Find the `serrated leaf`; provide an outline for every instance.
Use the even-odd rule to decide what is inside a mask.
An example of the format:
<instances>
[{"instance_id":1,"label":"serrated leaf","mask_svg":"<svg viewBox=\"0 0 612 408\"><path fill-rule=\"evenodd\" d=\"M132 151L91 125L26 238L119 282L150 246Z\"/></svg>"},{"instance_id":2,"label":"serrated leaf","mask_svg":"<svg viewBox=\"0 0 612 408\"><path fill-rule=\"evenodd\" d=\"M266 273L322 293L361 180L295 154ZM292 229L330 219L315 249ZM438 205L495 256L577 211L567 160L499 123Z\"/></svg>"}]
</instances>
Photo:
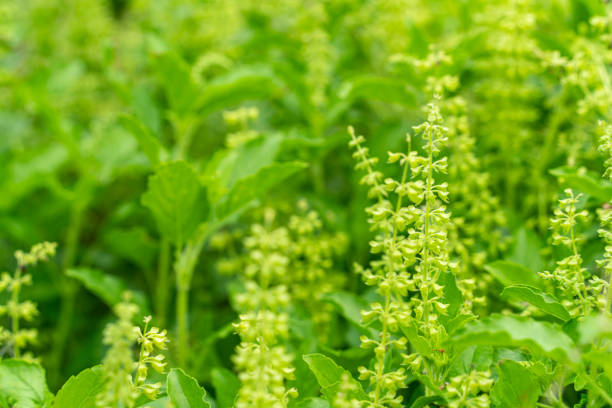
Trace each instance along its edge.
<instances>
[{"instance_id":1,"label":"serrated leaf","mask_svg":"<svg viewBox=\"0 0 612 408\"><path fill-rule=\"evenodd\" d=\"M8 359L0 362L0 394L13 401L12 408L39 408L45 406L50 393L47 387L44 370L40 365L16 359Z\"/></svg>"},{"instance_id":2,"label":"serrated leaf","mask_svg":"<svg viewBox=\"0 0 612 408\"><path fill-rule=\"evenodd\" d=\"M129 290L127 285L118 277L104 273L100 270L88 268L72 268L65 271L66 275L76 279L82 283L86 288L101 299L111 308L123 300L123 293ZM140 309L140 315L148 314L149 309L146 297L140 292L130 290L133 296L132 300Z\"/></svg>"},{"instance_id":3,"label":"serrated leaf","mask_svg":"<svg viewBox=\"0 0 612 408\"><path fill-rule=\"evenodd\" d=\"M561 361L576 361L577 354L573 347L573 341L560 328L550 323L537 321L527 317L523 317L495 314L480 321L469 322L462 330L457 332L449 342L456 347L468 347L472 345L485 345L511 347L524 347L537 354L543 354Z\"/></svg>"},{"instance_id":4,"label":"serrated leaf","mask_svg":"<svg viewBox=\"0 0 612 408\"><path fill-rule=\"evenodd\" d=\"M142 197L142 204L151 210L156 221L161 234L176 244L184 244L207 216L209 208L205 190L201 184L198 175L190 165L184 161L177 161L161 165L157 170L155 174L149 177L148 188Z\"/></svg>"},{"instance_id":5,"label":"serrated leaf","mask_svg":"<svg viewBox=\"0 0 612 408\"><path fill-rule=\"evenodd\" d=\"M441 302L448 305L446 317L446 320L454 318L459 311L463 303L463 296L456 283L455 277L453 273L447 271L442 273L437 283L443 286L443 296Z\"/></svg>"},{"instance_id":6,"label":"serrated leaf","mask_svg":"<svg viewBox=\"0 0 612 408\"><path fill-rule=\"evenodd\" d=\"M215 216L215 222L220 225L249 206L252 202L260 197L274 187L294 174L307 167L306 164L299 162L288 162L286 163L274 163L261 169L255 174L245 178L238 180L226 196L221 199L215 206L214 212Z\"/></svg>"},{"instance_id":7,"label":"serrated leaf","mask_svg":"<svg viewBox=\"0 0 612 408\"><path fill-rule=\"evenodd\" d=\"M309 367L314 374L318 382L322 392L328 401L332 401L339 391L343 375L347 374L350 382L355 386L355 390L349 393L349 398L354 398L360 400L366 399L366 395L362 388L361 384L352 377L348 371L339 366L330 358L318 353L303 355L303 360L307 363Z\"/></svg>"},{"instance_id":8,"label":"serrated leaf","mask_svg":"<svg viewBox=\"0 0 612 408\"><path fill-rule=\"evenodd\" d=\"M504 298L511 300L526 302L536 307L542 311L556 317L565 322L571 319L570 314L560 302L550 295L537 288L526 285L511 285L504 289L501 295Z\"/></svg>"},{"instance_id":9,"label":"serrated leaf","mask_svg":"<svg viewBox=\"0 0 612 408\"><path fill-rule=\"evenodd\" d=\"M586 194L602 202L609 202L612 198L612 183L601 178L600 176L585 172L580 172L577 168L567 166L550 170L551 174L557 177L562 185Z\"/></svg>"},{"instance_id":10,"label":"serrated leaf","mask_svg":"<svg viewBox=\"0 0 612 408\"><path fill-rule=\"evenodd\" d=\"M136 139L141 149L148 159L152 166L156 166L166 160L168 156L167 152L160 142L140 121L133 117L126 115L120 115L120 121L121 125Z\"/></svg>"},{"instance_id":11,"label":"serrated leaf","mask_svg":"<svg viewBox=\"0 0 612 408\"><path fill-rule=\"evenodd\" d=\"M210 408L210 404L205 401L206 392L197 382L195 379L185 374L183 370L178 368L175 368L170 370L167 377L167 390L170 401L174 404L175 408Z\"/></svg>"},{"instance_id":12,"label":"serrated leaf","mask_svg":"<svg viewBox=\"0 0 612 408\"><path fill-rule=\"evenodd\" d=\"M83 370L77 375L71 377L62 387L58 392L53 404L53 408L96 408L96 399L98 394L104 389L105 381L102 370L100 366L97 366Z\"/></svg>"},{"instance_id":13,"label":"serrated leaf","mask_svg":"<svg viewBox=\"0 0 612 408\"><path fill-rule=\"evenodd\" d=\"M499 260L485 265L485 269L505 286L509 286L515 284L527 284L533 286L540 286L540 281L536 273L522 265L509 261Z\"/></svg>"},{"instance_id":14,"label":"serrated leaf","mask_svg":"<svg viewBox=\"0 0 612 408\"><path fill-rule=\"evenodd\" d=\"M412 324L410 325L402 325L401 329L410 343L418 353L424 356L430 356L432 352L432 349L427 339L419 334L416 327Z\"/></svg>"},{"instance_id":15,"label":"serrated leaf","mask_svg":"<svg viewBox=\"0 0 612 408\"><path fill-rule=\"evenodd\" d=\"M211 375L212 383L216 391L217 401L218 408L232 408L237 394L240 387L240 381L233 372L221 367L216 367L212 370Z\"/></svg>"},{"instance_id":16,"label":"serrated leaf","mask_svg":"<svg viewBox=\"0 0 612 408\"><path fill-rule=\"evenodd\" d=\"M537 380L530 371L518 362L511 360L505 360L499 364L499 378L491 390L491 400L496 407L505 408L528 407L535 407L540 393L540 386Z\"/></svg>"}]
</instances>

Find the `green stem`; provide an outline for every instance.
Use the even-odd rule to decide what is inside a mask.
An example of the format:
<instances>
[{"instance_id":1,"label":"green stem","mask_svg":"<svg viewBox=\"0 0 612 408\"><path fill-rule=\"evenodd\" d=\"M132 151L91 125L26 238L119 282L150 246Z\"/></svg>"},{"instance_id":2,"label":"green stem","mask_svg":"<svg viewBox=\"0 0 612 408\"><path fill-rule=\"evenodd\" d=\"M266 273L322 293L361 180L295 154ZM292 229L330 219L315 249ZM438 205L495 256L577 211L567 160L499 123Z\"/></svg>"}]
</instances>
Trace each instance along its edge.
<instances>
[{"instance_id":1,"label":"green stem","mask_svg":"<svg viewBox=\"0 0 612 408\"><path fill-rule=\"evenodd\" d=\"M588 315L590 310L587 300L587 290L585 284L584 291L584 295L578 291L578 295L582 303L584 316ZM579 256L577 249L576 241L575 239L574 228L571 228L570 233L571 245L573 253L573 256L577 259ZM576 266L577 270L577 274L580 274L580 265Z\"/></svg>"},{"instance_id":2,"label":"green stem","mask_svg":"<svg viewBox=\"0 0 612 408\"><path fill-rule=\"evenodd\" d=\"M384 317L382 322L381 341L381 345L385 351L388 349L389 335L387 325L387 320L390 310L392 295L390 291L386 289L385 294L385 300ZM387 354L386 351L378 362L376 377L375 402L373 403L378 404L380 400L382 377L384 373L384 364ZM406 182L409 166L409 162L407 159L403 167L401 182L402 187ZM393 228L391 250L394 251L397 237L397 224L393 222ZM388 256L388 275L395 272L395 268L394 261L392 256ZM403 195L399 194L396 203L395 214L398 214L401 208ZM410 154L411 145L409 141L408 148L408 154Z\"/></svg>"},{"instance_id":3,"label":"green stem","mask_svg":"<svg viewBox=\"0 0 612 408\"><path fill-rule=\"evenodd\" d=\"M607 292L606 307L605 312L608 314L612 314L612 274L611 272L608 278L608 287Z\"/></svg>"},{"instance_id":4,"label":"green stem","mask_svg":"<svg viewBox=\"0 0 612 408\"><path fill-rule=\"evenodd\" d=\"M22 267L20 266L16 269L13 284L13 288L11 296L11 300L14 306L17 306L19 302L19 297L21 286L21 275ZM13 340L20 328L19 321L19 316L18 312L12 314L11 319L11 328ZM15 358L20 358L20 352L19 348L16 343L13 343L13 352Z\"/></svg>"},{"instance_id":5,"label":"green stem","mask_svg":"<svg viewBox=\"0 0 612 408\"><path fill-rule=\"evenodd\" d=\"M53 351L51 363L52 374L58 381L64 356L65 348L67 342L71 331L75 310L75 298L77 290L76 284L62 273L60 280L61 302L58 322L53 343ZM73 205L71 210L70 221L67 234L63 260L61 266L62 272L64 272L73 266L76 258L80 236L83 215L86 208L86 202L78 199ZM77 188L77 192L81 189Z\"/></svg>"},{"instance_id":6,"label":"green stem","mask_svg":"<svg viewBox=\"0 0 612 408\"><path fill-rule=\"evenodd\" d=\"M160 327L166 327L167 309L169 289L170 286L168 281L170 265L170 242L166 239L162 239L161 244L160 253L158 261L158 273L156 289L156 314Z\"/></svg>"},{"instance_id":7,"label":"green stem","mask_svg":"<svg viewBox=\"0 0 612 408\"><path fill-rule=\"evenodd\" d=\"M177 246L175 265L176 288L177 292L176 303L177 343L178 348L177 352L177 356L180 366L185 366L189 355L189 330L188 326L189 316L189 296L191 281L197 260L205 241L207 234L203 234L199 238L205 237L201 241L199 240L195 243L190 243L184 246L180 242Z\"/></svg>"},{"instance_id":8,"label":"green stem","mask_svg":"<svg viewBox=\"0 0 612 408\"><path fill-rule=\"evenodd\" d=\"M432 169L433 157L433 139L432 131L431 129L427 131L428 143L428 164L425 197L426 206L424 219L423 236L423 256L422 260L423 264L424 288L423 298L424 318L424 322L427 324L429 317L429 252L428 245L430 224L431 202L430 198L431 194L433 175Z\"/></svg>"},{"instance_id":9,"label":"green stem","mask_svg":"<svg viewBox=\"0 0 612 408\"><path fill-rule=\"evenodd\" d=\"M177 334L178 342L178 346L177 355L179 366L185 367L189 353L188 346L189 331L188 330L188 311L189 289L188 287L177 286L177 300L176 315L178 336Z\"/></svg>"},{"instance_id":10,"label":"green stem","mask_svg":"<svg viewBox=\"0 0 612 408\"><path fill-rule=\"evenodd\" d=\"M146 336L148 328L149 321L145 319L145 325L142 333L143 337L141 340L142 340L139 354L139 359L137 365L137 371L143 364L145 349L144 350L145 345L144 336ZM139 387L143 385L143 382L138 379L135 383L135 387Z\"/></svg>"}]
</instances>

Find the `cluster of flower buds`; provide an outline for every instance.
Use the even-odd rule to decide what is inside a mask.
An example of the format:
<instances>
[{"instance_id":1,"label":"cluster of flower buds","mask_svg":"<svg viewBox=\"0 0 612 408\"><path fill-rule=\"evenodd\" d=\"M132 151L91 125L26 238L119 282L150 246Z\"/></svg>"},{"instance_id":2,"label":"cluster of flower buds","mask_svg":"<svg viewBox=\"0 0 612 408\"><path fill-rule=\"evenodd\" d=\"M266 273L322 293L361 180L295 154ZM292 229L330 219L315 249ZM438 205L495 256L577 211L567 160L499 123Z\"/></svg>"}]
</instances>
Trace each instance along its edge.
<instances>
[{"instance_id":1,"label":"cluster of flower buds","mask_svg":"<svg viewBox=\"0 0 612 408\"><path fill-rule=\"evenodd\" d=\"M136 371L136 378L134 382L136 388L140 390L150 399L155 399L157 396L161 387L161 383L146 383L148 375L148 368L151 367L159 373L163 373L166 365L165 356L159 352L166 349L168 341L167 332L165 329L161 331L156 327L148 327L151 320L151 315L144 318L145 327L142 331L140 327L134 327L137 337L137 342L141 345Z\"/></svg>"},{"instance_id":2,"label":"cluster of flower buds","mask_svg":"<svg viewBox=\"0 0 612 408\"><path fill-rule=\"evenodd\" d=\"M400 367L388 367L388 355L394 348L403 353L410 338L405 337L405 333L409 332L424 339L432 349L440 346L446 338L446 332L438 317L446 314L448 305L443 302L443 286L438 283L440 276L450 268L447 233L449 216L443 204L448 200L447 183L437 183L434 177L447 171L447 158L439 156L447 141L447 129L442 123L442 119L438 105L431 103L427 109L427 121L413 129L424 139L425 156L420 156L410 149L411 137L407 137L408 153L389 153L389 163L398 163L403 167L401 180L386 179L382 182L382 174L374 170L376 160L369 157L368 149L363 146L364 138L355 134L353 129L349 128L354 156L358 161L356 168L367 171L361 182L369 187L369 196L378 201L367 210L375 237L370 243L372 254L380 254L380 258L371 262L369 268L357 267L357 272L363 276L366 284L377 286L377 291L385 301L371 303L370 309L362 312L362 320L366 324L377 322L382 326L380 332L374 337L362 336L362 347L374 349L375 359L372 368L360 367L360 379L369 380L372 386L369 396L373 406L401 406L401 397L397 396L397 389L402 388L407 375L405 369ZM414 355L414 360L420 362L425 358L432 359L438 368L449 359L442 352L429 356ZM409 292L415 293L409 300L405 300ZM390 201L392 195L396 200L395 204Z\"/></svg>"},{"instance_id":3,"label":"cluster of flower buds","mask_svg":"<svg viewBox=\"0 0 612 408\"><path fill-rule=\"evenodd\" d=\"M264 225L258 224L252 226L250 235L243 240L247 251L240 273L244 283L245 291L236 295L234 300L237 307L241 312L240 321L233 326L242 339L233 357L241 384L236 401L236 407L272 408L286 408L291 397L297 396L296 389L286 389L285 382L293 378L292 355L287 352L283 344L289 335L289 318L286 309L291 299L287 286L283 283L287 278L288 273L290 240L287 228L276 228L272 226L275 216L275 212L267 211Z\"/></svg>"},{"instance_id":4,"label":"cluster of flower buds","mask_svg":"<svg viewBox=\"0 0 612 408\"><path fill-rule=\"evenodd\" d=\"M364 402L354 397L354 395L357 391L358 387L351 379L350 375L348 373L344 373L341 378L338 392L337 392L332 406L335 408L364 408Z\"/></svg>"},{"instance_id":5,"label":"cluster of flower buds","mask_svg":"<svg viewBox=\"0 0 612 408\"><path fill-rule=\"evenodd\" d=\"M559 200L558 208L554 210L554 215L551 219L552 239L553 245L562 245L569 249L570 255L557 262L557 266L553 272L546 271L539 273L542 278L551 282L556 290L561 294L562 302L573 316L587 315L593 310L597 310L604 307L605 303L603 292L608 283L596 276L591 276L587 269L583 267L583 260L579 250L579 239L576 229L578 222L586 220L589 215L587 211L578 209L582 194L575 195L570 188L565 190L566 197Z\"/></svg>"},{"instance_id":6,"label":"cluster of flower buds","mask_svg":"<svg viewBox=\"0 0 612 408\"><path fill-rule=\"evenodd\" d=\"M471 371L470 373L457 376L450 379L448 384L445 384L444 389L449 408L488 408L492 405L488 395L494 382L489 371Z\"/></svg>"},{"instance_id":7,"label":"cluster of flower buds","mask_svg":"<svg viewBox=\"0 0 612 408\"><path fill-rule=\"evenodd\" d=\"M254 121L259 117L259 110L254 107L242 107L235 110L223 112L223 117L226 124L234 130L226 136L226 143L229 148L234 148L247 143L252 140L256 139L259 135L257 131L249 128L249 124Z\"/></svg>"},{"instance_id":8,"label":"cluster of flower buds","mask_svg":"<svg viewBox=\"0 0 612 408\"><path fill-rule=\"evenodd\" d=\"M138 338L137 333L134 329L133 321L138 311L138 307L130 301L130 294L125 294L123 300L113 308L118 320L107 325L103 333L103 343L109 347L103 362L103 373L106 380L105 388L97 397L96 404L100 407L118 406L133 407L139 393L134 386L132 376L135 364L133 348Z\"/></svg>"},{"instance_id":9,"label":"cluster of flower buds","mask_svg":"<svg viewBox=\"0 0 612 408\"><path fill-rule=\"evenodd\" d=\"M7 344L15 357L32 359L30 354L22 355L21 351L29 345L36 343L38 334L37 329L27 329L20 327L20 321L31 322L38 314L38 310L34 302L20 300L21 289L32 284L32 277L27 271L28 267L34 266L40 262L46 261L51 257L55 255L57 243L44 242L34 245L27 253L20 250L16 251L14 255L17 261L17 268L12 275L4 271L0 276L0 292L7 291L9 296L6 305L0 305L0 318L8 317L10 324L5 328L0 325L0 344Z\"/></svg>"},{"instance_id":10,"label":"cluster of flower buds","mask_svg":"<svg viewBox=\"0 0 612 408\"><path fill-rule=\"evenodd\" d=\"M133 324L134 319L138 312L138 307L130 301L131 297L130 292L125 292L123 301L117 304L114 309L118 320L107 325L103 334L103 343L110 346L103 361L103 374L106 380L105 388L97 397L96 403L98 407L121 406L128 408L134 407L136 399L142 394L152 400L156 399L162 386L160 382L154 383L147 382L149 366L159 373L163 373L166 365L164 355L160 353L167 348L168 339L166 330L161 330L156 327L149 328L150 316L144 318L144 330ZM134 360L134 349L136 345L140 345L138 360Z\"/></svg>"}]
</instances>

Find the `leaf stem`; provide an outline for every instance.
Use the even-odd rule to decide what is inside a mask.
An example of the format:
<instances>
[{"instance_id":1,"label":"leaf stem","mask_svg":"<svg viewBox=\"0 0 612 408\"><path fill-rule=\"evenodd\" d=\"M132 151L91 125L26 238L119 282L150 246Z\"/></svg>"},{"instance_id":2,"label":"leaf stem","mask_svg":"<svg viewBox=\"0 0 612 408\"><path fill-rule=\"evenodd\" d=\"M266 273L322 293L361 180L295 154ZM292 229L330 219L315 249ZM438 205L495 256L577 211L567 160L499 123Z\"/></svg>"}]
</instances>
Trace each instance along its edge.
<instances>
[{"instance_id":1,"label":"leaf stem","mask_svg":"<svg viewBox=\"0 0 612 408\"><path fill-rule=\"evenodd\" d=\"M178 361L180 366L185 367L187 359L189 354L188 345L189 332L188 327L188 315L189 287L179 287L177 289L177 306L176 310L178 347L177 354Z\"/></svg>"},{"instance_id":2,"label":"leaf stem","mask_svg":"<svg viewBox=\"0 0 612 408\"><path fill-rule=\"evenodd\" d=\"M66 344L70 335L75 313L75 299L77 291L77 286L74 281L65 275L65 271L74 266L80 238L83 216L86 210L88 202L87 195L87 182L82 179L76 189L76 198L72 206L70 216L70 221L66 237L64 255L62 260L59 284L60 284L61 302L59 316L54 338L50 364L51 368L50 373L55 382L59 380L61 368L63 362Z\"/></svg>"},{"instance_id":3,"label":"leaf stem","mask_svg":"<svg viewBox=\"0 0 612 408\"><path fill-rule=\"evenodd\" d=\"M168 281L170 265L170 242L164 238L161 242L160 254L158 260L158 269L156 291L156 314L160 327L166 327L168 297L170 286Z\"/></svg>"}]
</instances>

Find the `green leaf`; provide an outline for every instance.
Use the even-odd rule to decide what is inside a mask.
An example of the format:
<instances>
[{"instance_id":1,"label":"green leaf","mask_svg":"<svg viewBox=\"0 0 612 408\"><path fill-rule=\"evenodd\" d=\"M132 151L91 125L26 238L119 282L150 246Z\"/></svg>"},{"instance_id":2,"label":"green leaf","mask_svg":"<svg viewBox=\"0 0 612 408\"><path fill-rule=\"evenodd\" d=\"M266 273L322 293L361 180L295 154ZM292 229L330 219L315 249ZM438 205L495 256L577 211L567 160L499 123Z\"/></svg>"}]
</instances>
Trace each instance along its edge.
<instances>
[{"instance_id":1,"label":"green leaf","mask_svg":"<svg viewBox=\"0 0 612 408\"><path fill-rule=\"evenodd\" d=\"M100 366L85 369L76 376L72 376L62 387L59 391L53 403L53 408L96 408L96 399L98 394L104 389L105 383L105 379Z\"/></svg>"},{"instance_id":2,"label":"green leaf","mask_svg":"<svg viewBox=\"0 0 612 408\"><path fill-rule=\"evenodd\" d=\"M115 254L130 261L144 270L153 270L157 254L157 245L147 233L146 229L142 227L134 227L130 228L122 229L119 228L111 229L103 235L104 242L111 250Z\"/></svg>"},{"instance_id":3,"label":"green leaf","mask_svg":"<svg viewBox=\"0 0 612 408\"><path fill-rule=\"evenodd\" d=\"M522 265L509 261L499 260L485 265L485 269L506 287L515 284L527 284L533 286L540 286L540 281L536 273Z\"/></svg>"},{"instance_id":4,"label":"green leaf","mask_svg":"<svg viewBox=\"0 0 612 408\"><path fill-rule=\"evenodd\" d=\"M213 83L207 84L205 88L198 98L196 108L200 114L205 115L237 105L245 100L269 99L281 93L281 88L280 83L274 78L273 73L268 70L255 68L243 68L217 80Z\"/></svg>"},{"instance_id":5,"label":"green leaf","mask_svg":"<svg viewBox=\"0 0 612 408\"><path fill-rule=\"evenodd\" d=\"M210 408L210 404L205 401L206 392L197 382L195 379L187 375L181 369L176 368L171 369L167 377L167 385L168 395L175 408Z\"/></svg>"},{"instance_id":6,"label":"green leaf","mask_svg":"<svg viewBox=\"0 0 612 408\"><path fill-rule=\"evenodd\" d=\"M511 255L506 259L521 265L533 271L541 271L544 267L544 263L540 251L542 247L541 241L537 234L532 230L525 227L526 226L521 226L514 234L514 243Z\"/></svg>"},{"instance_id":7,"label":"green leaf","mask_svg":"<svg viewBox=\"0 0 612 408\"><path fill-rule=\"evenodd\" d=\"M101 299L111 308L123 300L123 294L128 290L133 294L132 300L140 309L140 314L148 314L149 308L146 298L141 292L129 290L123 281L119 278L115 276L106 274L99 270L87 268L73 268L65 271L66 275L76 279L82 283L86 288Z\"/></svg>"},{"instance_id":8,"label":"green leaf","mask_svg":"<svg viewBox=\"0 0 612 408\"><path fill-rule=\"evenodd\" d=\"M151 131L154 135L159 135L161 131L162 121L162 116L150 91L146 86L138 86L133 87L132 96L132 104L137 118L145 125L146 129Z\"/></svg>"},{"instance_id":9,"label":"green leaf","mask_svg":"<svg viewBox=\"0 0 612 408\"><path fill-rule=\"evenodd\" d=\"M50 174L56 172L69 158L69 153L65 147L61 144L53 143L41 149L29 149L12 162L12 172L15 183L23 183L32 178L38 178L46 174Z\"/></svg>"},{"instance_id":10,"label":"green leaf","mask_svg":"<svg viewBox=\"0 0 612 408\"><path fill-rule=\"evenodd\" d=\"M45 373L42 367L37 364L15 359L8 359L0 362L0 394L13 401L12 408L37 408L45 406L50 394L46 384Z\"/></svg>"},{"instance_id":11,"label":"green leaf","mask_svg":"<svg viewBox=\"0 0 612 408\"><path fill-rule=\"evenodd\" d=\"M612 318L611 318L605 314L590 315L576 322L576 331L579 344L584 345L592 344L601 342L603 338L612 339Z\"/></svg>"},{"instance_id":12,"label":"green leaf","mask_svg":"<svg viewBox=\"0 0 612 408\"><path fill-rule=\"evenodd\" d=\"M505 288L502 293L501 296L506 299L526 302L536 307L542 311L556 317L565 322L571 319L569 312L555 298L539 289L526 285L512 285Z\"/></svg>"},{"instance_id":13,"label":"green leaf","mask_svg":"<svg viewBox=\"0 0 612 408\"><path fill-rule=\"evenodd\" d=\"M600 175L596 175L592 173L588 173L582 169L577 169L573 167L566 166L550 170L550 173L558 178L559 182L564 186L583 193L595 198L601 202L609 202L612 198L612 183L606 180L602 179Z\"/></svg>"},{"instance_id":14,"label":"green leaf","mask_svg":"<svg viewBox=\"0 0 612 408\"><path fill-rule=\"evenodd\" d=\"M137 408L167 408L171 406L170 400L167 396L154 400L156 401L148 401L145 403L137 406Z\"/></svg>"},{"instance_id":15,"label":"green leaf","mask_svg":"<svg viewBox=\"0 0 612 408\"><path fill-rule=\"evenodd\" d=\"M461 330L456 333L449 342L459 348L475 345L484 345L514 347L524 347L534 353L548 356L561 361L576 361L577 354L573 347L573 341L560 328L550 323L537 321L527 317L510 316L495 314L480 321L470 322Z\"/></svg>"},{"instance_id":16,"label":"green leaf","mask_svg":"<svg viewBox=\"0 0 612 408\"><path fill-rule=\"evenodd\" d=\"M168 153L156 136L138 120L136 118L124 114L120 116L120 123L137 141L141 149L144 153L152 166L157 166L168 158Z\"/></svg>"},{"instance_id":17,"label":"green leaf","mask_svg":"<svg viewBox=\"0 0 612 408\"><path fill-rule=\"evenodd\" d=\"M321 391L328 401L332 401L338 392L341 384L341 380L344 374L347 374L351 383L355 385L355 390L350 393L349 398L355 398L359 400L366 400L366 395L362 388L360 383L353 378L348 371L339 366L330 358L318 353L303 355L304 360L314 374L322 390Z\"/></svg>"},{"instance_id":18,"label":"green leaf","mask_svg":"<svg viewBox=\"0 0 612 408\"><path fill-rule=\"evenodd\" d=\"M156 67L158 73L162 81L168 100L171 109L180 116L187 114L196 105L194 105L200 92L200 88L192 79L189 67L179 56L173 53L166 53L158 56Z\"/></svg>"},{"instance_id":19,"label":"green leaf","mask_svg":"<svg viewBox=\"0 0 612 408\"><path fill-rule=\"evenodd\" d=\"M259 138L237 148L229 150L226 154L221 157L215 165L214 173L224 187L230 188L240 179L253 175L262 168L268 165L272 164L279 150L283 138L277 135Z\"/></svg>"},{"instance_id":20,"label":"green leaf","mask_svg":"<svg viewBox=\"0 0 612 408\"><path fill-rule=\"evenodd\" d=\"M359 99L372 100L377 100L389 103L395 103L410 107L417 107L419 103L415 89L406 84L406 80L391 78L366 75L355 79L349 82L344 84L340 90L339 94L342 99L351 102L353 102Z\"/></svg>"},{"instance_id":21,"label":"green leaf","mask_svg":"<svg viewBox=\"0 0 612 408\"><path fill-rule=\"evenodd\" d=\"M142 204L151 210L161 233L175 244L180 245L185 243L205 218L208 212L208 203L205 190L202 186L198 176L193 168L184 161L177 161L162 165L157 170L155 174L149 177L148 188L142 197Z\"/></svg>"},{"instance_id":22,"label":"green leaf","mask_svg":"<svg viewBox=\"0 0 612 408\"><path fill-rule=\"evenodd\" d=\"M449 377L452 377L469 373L474 370L479 371L487 371L493 362L494 358L493 348L490 346L480 346L471 346L462 351L460 355L454 359L454 360L449 371Z\"/></svg>"},{"instance_id":23,"label":"green leaf","mask_svg":"<svg viewBox=\"0 0 612 408\"><path fill-rule=\"evenodd\" d=\"M511 360L505 360L499 364L499 378L491 390L491 399L496 407L505 408L528 407L535 407L536 402L540 394L540 386L538 381L528 369L524 367L518 362Z\"/></svg>"},{"instance_id":24,"label":"green leaf","mask_svg":"<svg viewBox=\"0 0 612 408\"><path fill-rule=\"evenodd\" d=\"M432 349L427 339L419 334L417 329L413 323L409 325L401 325L401 329L404 334L416 351L420 354L424 356L430 356L432 352Z\"/></svg>"},{"instance_id":25,"label":"green leaf","mask_svg":"<svg viewBox=\"0 0 612 408\"><path fill-rule=\"evenodd\" d=\"M289 162L285 163L274 163L261 169L255 174L245 178L238 180L226 196L217 203L214 210L216 224L222 224L232 216L237 214L249 206L255 200L261 197L271 189L294 174L306 168L306 164L299 162Z\"/></svg>"},{"instance_id":26,"label":"green leaf","mask_svg":"<svg viewBox=\"0 0 612 408\"><path fill-rule=\"evenodd\" d=\"M422 396L418 398L410 405L410 408L421 408L429 406L429 404L438 403L443 404L447 402L442 397L438 396Z\"/></svg>"},{"instance_id":27,"label":"green leaf","mask_svg":"<svg viewBox=\"0 0 612 408\"><path fill-rule=\"evenodd\" d=\"M334 305L343 317L344 317L350 322L368 332L373 329L364 326L361 320L361 310L366 310L370 307L367 301L353 293L347 292L336 292L327 294L323 298L324 300Z\"/></svg>"},{"instance_id":28,"label":"green leaf","mask_svg":"<svg viewBox=\"0 0 612 408\"><path fill-rule=\"evenodd\" d=\"M216 391L217 401L218 408L232 408L237 394L240 387L240 382L234 373L227 369L220 367L216 367L211 371L212 383Z\"/></svg>"},{"instance_id":29,"label":"green leaf","mask_svg":"<svg viewBox=\"0 0 612 408\"><path fill-rule=\"evenodd\" d=\"M463 296L456 283L455 275L448 271L441 274L437 284L444 286L443 293L442 303L449 305L447 309L447 314L444 318L454 318L459 311L463 303Z\"/></svg>"}]
</instances>

